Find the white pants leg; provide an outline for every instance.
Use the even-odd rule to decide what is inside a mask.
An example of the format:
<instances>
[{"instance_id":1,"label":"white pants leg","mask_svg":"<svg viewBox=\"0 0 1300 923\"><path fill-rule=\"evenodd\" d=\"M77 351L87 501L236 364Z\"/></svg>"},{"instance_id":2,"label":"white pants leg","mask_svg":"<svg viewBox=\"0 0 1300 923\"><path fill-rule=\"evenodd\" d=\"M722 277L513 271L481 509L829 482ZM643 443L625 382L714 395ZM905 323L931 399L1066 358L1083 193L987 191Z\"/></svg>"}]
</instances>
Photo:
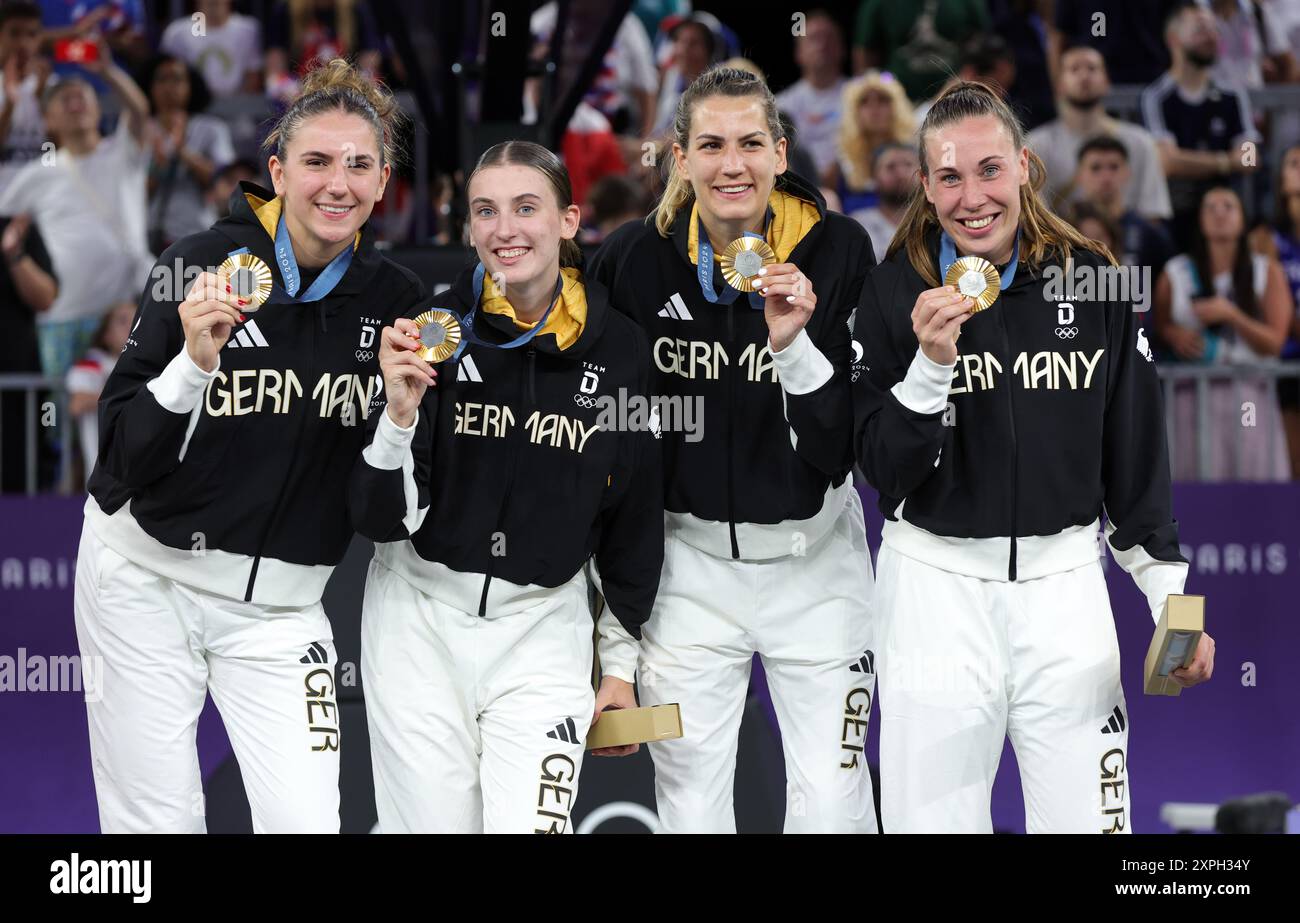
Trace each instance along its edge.
<instances>
[{"instance_id":1,"label":"white pants leg","mask_svg":"<svg viewBox=\"0 0 1300 923\"><path fill-rule=\"evenodd\" d=\"M1099 562L1063 573L1013 586L1007 621L1011 656L1010 704L1008 729L1019 764L1028 833L1129 833L1128 715L1120 678L1120 652L1103 572Z\"/></svg>"},{"instance_id":2,"label":"white pants leg","mask_svg":"<svg viewBox=\"0 0 1300 923\"><path fill-rule=\"evenodd\" d=\"M241 771L255 833L339 833L339 803L340 720L336 682L337 659L331 627L320 603L304 608L270 607L230 600L179 587L181 593L203 608L210 692L221 715Z\"/></svg>"},{"instance_id":3,"label":"white pants leg","mask_svg":"<svg viewBox=\"0 0 1300 923\"><path fill-rule=\"evenodd\" d=\"M202 782L196 746L196 728L206 695L207 667L202 651L196 612L182 610L172 591L173 582L138 567L102 543L88 526L83 526L76 567L73 609L81 659L103 678L99 689L86 689L89 736L101 831L105 833L203 833L205 828Z\"/></svg>"},{"instance_id":4,"label":"white pants leg","mask_svg":"<svg viewBox=\"0 0 1300 923\"><path fill-rule=\"evenodd\" d=\"M833 530L804 556L759 563L760 597L766 604L755 613L754 637L762 660L781 732L787 780L785 833L877 833L871 777L864 758L867 730L876 686L869 617L873 579L860 501L855 490Z\"/></svg>"},{"instance_id":5,"label":"white pants leg","mask_svg":"<svg viewBox=\"0 0 1300 923\"><path fill-rule=\"evenodd\" d=\"M992 832L989 798L1006 731L1006 654L1004 636L994 616L994 584L948 573L897 553L886 543L878 553L875 604L881 720L880 756L882 829L885 833Z\"/></svg>"},{"instance_id":6,"label":"white pants leg","mask_svg":"<svg viewBox=\"0 0 1300 923\"><path fill-rule=\"evenodd\" d=\"M103 832L203 832L206 826L194 731L207 689L211 690L240 766L256 832L338 832L338 719L334 684L334 653L330 626L319 603L305 609L256 606L200 592L135 565L101 543L90 528L83 528L74 605L82 656L103 658L103 698L88 703L92 755Z\"/></svg>"},{"instance_id":7,"label":"white pants leg","mask_svg":"<svg viewBox=\"0 0 1300 923\"><path fill-rule=\"evenodd\" d=\"M1127 715L1119 682L1119 654L1111 612L1099 563L1025 582L986 581L947 572L899 554L887 545L880 550L876 601L880 639L882 820L885 832L991 832L990 794L1004 740L1009 732L1020 768L1029 832L1096 832L1128 826Z\"/></svg>"},{"instance_id":8,"label":"white pants leg","mask_svg":"<svg viewBox=\"0 0 1300 923\"><path fill-rule=\"evenodd\" d=\"M862 754L874 685L869 623L871 571L860 502L853 492L835 528L804 554L763 561L736 561L709 556L670 536L655 610L643 631L641 691L642 704L680 703L684 737L650 745L655 764L657 807L663 832L735 832L733 793L739 728L753 652L761 655L782 734L787 786L786 832L873 832L876 828L870 776Z\"/></svg>"},{"instance_id":9,"label":"white pants leg","mask_svg":"<svg viewBox=\"0 0 1300 923\"><path fill-rule=\"evenodd\" d=\"M380 827L385 832L567 833L595 698L590 681L593 624L584 589L578 581L557 589L549 600L521 612L488 620L459 610L423 594L381 564L372 562L365 593L362 660Z\"/></svg>"}]
</instances>

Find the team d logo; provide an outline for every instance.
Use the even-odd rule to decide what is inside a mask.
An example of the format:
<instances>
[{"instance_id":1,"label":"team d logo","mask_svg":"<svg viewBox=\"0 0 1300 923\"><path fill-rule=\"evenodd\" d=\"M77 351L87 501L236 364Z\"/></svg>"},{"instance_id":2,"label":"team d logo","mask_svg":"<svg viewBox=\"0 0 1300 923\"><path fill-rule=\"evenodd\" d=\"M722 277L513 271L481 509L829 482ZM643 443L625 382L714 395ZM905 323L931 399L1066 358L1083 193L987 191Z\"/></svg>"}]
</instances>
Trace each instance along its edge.
<instances>
[{"instance_id":1,"label":"team d logo","mask_svg":"<svg viewBox=\"0 0 1300 923\"><path fill-rule=\"evenodd\" d=\"M599 382L599 377L595 372L588 370L584 371L580 386L580 392L585 395L590 395L596 392Z\"/></svg>"},{"instance_id":2,"label":"team d logo","mask_svg":"<svg viewBox=\"0 0 1300 923\"><path fill-rule=\"evenodd\" d=\"M369 349L374 343L376 331L374 327L368 324L362 326L361 331L359 345L359 349Z\"/></svg>"}]
</instances>

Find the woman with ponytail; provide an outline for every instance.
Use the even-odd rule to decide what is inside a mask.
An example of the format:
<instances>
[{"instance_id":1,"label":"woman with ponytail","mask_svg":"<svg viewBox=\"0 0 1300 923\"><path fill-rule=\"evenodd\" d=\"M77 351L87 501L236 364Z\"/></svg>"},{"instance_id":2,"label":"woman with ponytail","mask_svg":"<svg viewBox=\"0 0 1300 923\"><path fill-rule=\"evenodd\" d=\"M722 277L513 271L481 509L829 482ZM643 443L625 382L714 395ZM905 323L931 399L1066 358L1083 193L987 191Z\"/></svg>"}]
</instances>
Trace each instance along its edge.
<instances>
[{"instance_id":1,"label":"woman with ponytail","mask_svg":"<svg viewBox=\"0 0 1300 923\"><path fill-rule=\"evenodd\" d=\"M1170 594L1182 593L1187 572L1171 510L1169 466L1159 386L1145 334L1128 299L1072 298L1066 276L1090 275L1094 293L1114 259L1049 211L1039 194L1045 178L1041 161L1026 147L1023 127L995 91L980 83L958 83L944 92L929 111L920 130L921 184L883 262L864 287L854 333L868 369L855 388L857 457L886 519L878 562L876 606L880 676L882 824L885 832L991 832L990 791L1006 735L1017 753L1029 832L1129 832L1128 728L1116 635L1098 552L1099 518L1116 562L1133 576L1158 621ZM1186 687L1210 678L1214 643L1204 635L1191 665L1172 673ZM964 292L947 283L954 262L972 257L992 264L957 264ZM979 284L962 272L991 273Z\"/></svg>"},{"instance_id":2,"label":"woman with ponytail","mask_svg":"<svg viewBox=\"0 0 1300 923\"><path fill-rule=\"evenodd\" d=\"M815 184L786 170L786 143L772 94L760 76L724 67L701 74L682 95L675 117L669 181L652 221L634 221L615 232L596 255L591 271L652 338L655 391L684 413L663 422L667 535L663 581L642 642L642 701L681 704L683 738L652 744L661 830L734 833L733 787L739 729L754 653L760 656L781 728L788 785L786 832L876 832L870 776L862 756L874 685L868 617L872 578L861 503L852 485L850 315L874 256L869 238L858 222L828 210ZM743 293L724 275L719 255L742 245L770 260Z\"/></svg>"},{"instance_id":3,"label":"woman with ponytail","mask_svg":"<svg viewBox=\"0 0 1300 923\"><path fill-rule=\"evenodd\" d=\"M380 352L388 407L373 417L371 437L354 474L350 504L358 530L378 543L366 584L362 624L362 664L380 830L387 832L567 833L588 729L607 707L635 707L636 640L653 604L663 557L662 490L658 445L645 418L609 411L645 402L650 355L643 332L611 307L606 287L583 277L576 237L580 220L567 172L552 152L531 142L508 141L485 151L467 182L471 238L479 261L434 302L444 321L454 316L460 348L421 353L431 320L422 308L383 331ZM587 563L594 563L607 607L597 623L602 677L592 690L593 623L588 598ZM637 747L595 749L600 755L625 755Z\"/></svg>"},{"instance_id":4,"label":"woman with ponytail","mask_svg":"<svg viewBox=\"0 0 1300 923\"><path fill-rule=\"evenodd\" d=\"M273 191L243 182L231 197L231 215L167 248L152 271L124 349L101 396L99 461L90 480L73 601L81 653L93 683L86 699L102 832L204 832L203 794L195 742L198 716L210 691L239 762L256 832L339 832L339 733L332 630L320 603L324 587L353 537L343 493L365 434L364 420L381 387L374 345L379 329L424 299L419 279L378 252L367 221L391 174L398 109L392 96L339 58L311 73L266 140Z\"/></svg>"}]
</instances>

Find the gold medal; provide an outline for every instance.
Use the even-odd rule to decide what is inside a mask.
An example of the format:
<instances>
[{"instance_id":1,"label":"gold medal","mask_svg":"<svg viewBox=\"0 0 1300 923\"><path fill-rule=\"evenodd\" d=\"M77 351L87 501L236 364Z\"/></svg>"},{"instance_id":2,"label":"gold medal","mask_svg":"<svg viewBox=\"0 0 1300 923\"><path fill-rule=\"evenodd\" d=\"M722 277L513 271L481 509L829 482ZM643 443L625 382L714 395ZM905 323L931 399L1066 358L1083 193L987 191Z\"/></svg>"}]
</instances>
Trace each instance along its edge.
<instances>
[{"instance_id":1,"label":"gold medal","mask_svg":"<svg viewBox=\"0 0 1300 923\"><path fill-rule=\"evenodd\" d=\"M258 310L269 298L272 288L272 274L267 264L252 253L242 253L227 257L218 268L218 275L226 279L235 297L249 300L248 304L241 307L241 311L251 314Z\"/></svg>"},{"instance_id":2,"label":"gold medal","mask_svg":"<svg viewBox=\"0 0 1300 923\"><path fill-rule=\"evenodd\" d=\"M455 316L446 311L436 309L423 312L413 320L418 328L417 338L421 344L416 353L427 362L436 363L444 361L453 355L461 342L462 334L459 322Z\"/></svg>"},{"instance_id":3,"label":"gold medal","mask_svg":"<svg viewBox=\"0 0 1300 923\"><path fill-rule=\"evenodd\" d=\"M976 313L990 307L1000 295L1000 276L993 264L982 258L975 256L966 256L955 260L949 268L945 276L945 284L955 286L961 295L971 298L974 302L971 312Z\"/></svg>"},{"instance_id":4,"label":"gold medal","mask_svg":"<svg viewBox=\"0 0 1300 923\"><path fill-rule=\"evenodd\" d=\"M765 266L775 263L777 258L770 246L761 238L746 236L733 241L719 255L720 266L725 281L733 288L742 292L753 292L756 287L753 280L757 279L759 270Z\"/></svg>"}]
</instances>

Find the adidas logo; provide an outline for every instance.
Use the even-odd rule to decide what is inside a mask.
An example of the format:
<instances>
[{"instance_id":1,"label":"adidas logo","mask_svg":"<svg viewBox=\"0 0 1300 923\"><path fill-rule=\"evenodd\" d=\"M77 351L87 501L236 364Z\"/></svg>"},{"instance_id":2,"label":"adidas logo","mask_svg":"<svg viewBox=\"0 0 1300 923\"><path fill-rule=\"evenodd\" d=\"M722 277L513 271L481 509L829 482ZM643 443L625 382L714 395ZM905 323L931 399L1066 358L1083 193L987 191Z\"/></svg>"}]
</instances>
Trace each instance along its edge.
<instances>
[{"instance_id":1,"label":"adidas logo","mask_svg":"<svg viewBox=\"0 0 1300 923\"><path fill-rule=\"evenodd\" d=\"M242 347L246 348L259 347L270 347L268 343L258 328L254 319L251 319L229 339L227 345L230 348Z\"/></svg>"},{"instance_id":2,"label":"adidas logo","mask_svg":"<svg viewBox=\"0 0 1300 923\"><path fill-rule=\"evenodd\" d=\"M872 651L868 650L854 663L849 666L850 671L868 674L874 674L874 655Z\"/></svg>"},{"instance_id":3,"label":"adidas logo","mask_svg":"<svg viewBox=\"0 0 1300 923\"><path fill-rule=\"evenodd\" d=\"M299 662L304 664L311 663L316 663L321 664L328 663L328 654L324 648L317 642L313 642L309 646L305 655L301 657Z\"/></svg>"},{"instance_id":4,"label":"adidas logo","mask_svg":"<svg viewBox=\"0 0 1300 923\"><path fill-rule=\"evenodd\" d=\"M1125 729L1125 720L1120 708L1116 706L1106 725L1101 728L1101 733L1105 734L1114 733L1118 733Z\"/></svg>"},{"instance_id":5,"label":"adidas logo","mask_svg":"<svg viewBox=\"0 0 1300 923\"><path fill-rule=\"evenodd\" d=\"M467 354L463 356L458 365L457 374L457 381L483 382L482 377L473 360L472 356Z\"/></svg>"},{"instance_id":6,"label":"adidas logo","mask_svg":"<svg viewBox=\"0 0 1300 923\"><path fill-rule=\"evenodd\" d=\"M547 738L556 739L568 743L579 743L578 735L572 718L567 718L546 734Z\"/></svg>"},{"instance_id":7,"label":"adidas logo","mask_svg":"<svg viewBox=\"0 0 1300 923\"><path fill-rule=\"evenodd\" d=\"M693 317L687 308L680 294L681 293L674 293L657 314L657 316L679 320L688 321L693 320Z\"/></svg>"}]
</instances>

